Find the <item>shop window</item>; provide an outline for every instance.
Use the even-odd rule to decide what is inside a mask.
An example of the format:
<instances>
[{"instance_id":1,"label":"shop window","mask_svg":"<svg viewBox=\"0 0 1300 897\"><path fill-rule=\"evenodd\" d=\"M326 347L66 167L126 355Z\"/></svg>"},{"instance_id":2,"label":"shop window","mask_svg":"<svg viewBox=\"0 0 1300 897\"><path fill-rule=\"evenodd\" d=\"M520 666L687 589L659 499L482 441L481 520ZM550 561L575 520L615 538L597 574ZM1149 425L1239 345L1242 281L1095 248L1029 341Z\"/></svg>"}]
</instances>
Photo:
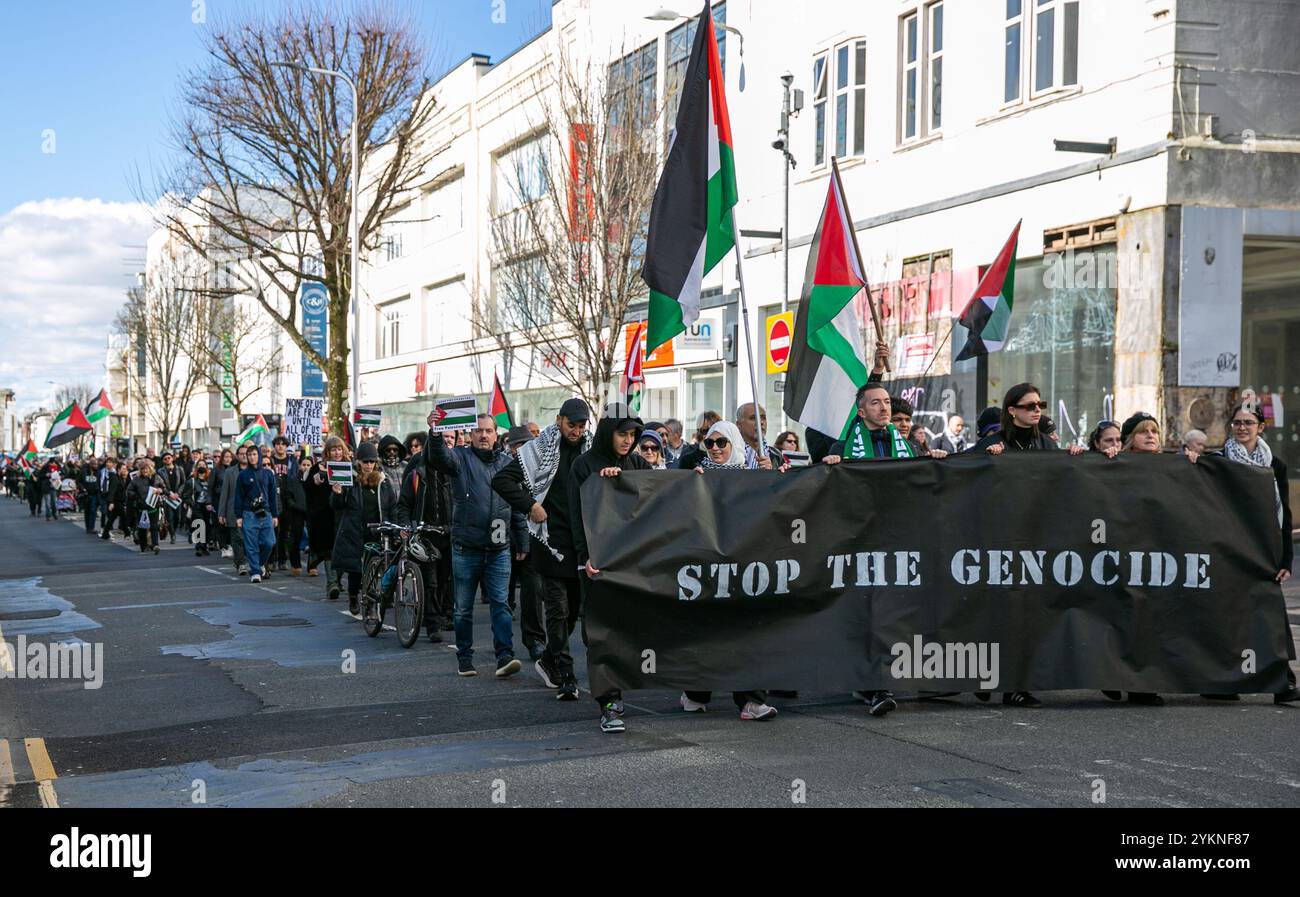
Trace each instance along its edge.
<instances>
[{"instance_id":1,"label":"shop window","mask_svg":"<svg viewBox=\"0 0 1300 897\"><path fill-rule=\"evenodd\" d=\"M1241 388L1253 389L1261 401L1266 423L1264 437L1274 454L1286 463L1292 480L1297 479L1300 466L1300 240L1247 240L1244 248L1243 263Z\"/></svg>"}]
</instances>

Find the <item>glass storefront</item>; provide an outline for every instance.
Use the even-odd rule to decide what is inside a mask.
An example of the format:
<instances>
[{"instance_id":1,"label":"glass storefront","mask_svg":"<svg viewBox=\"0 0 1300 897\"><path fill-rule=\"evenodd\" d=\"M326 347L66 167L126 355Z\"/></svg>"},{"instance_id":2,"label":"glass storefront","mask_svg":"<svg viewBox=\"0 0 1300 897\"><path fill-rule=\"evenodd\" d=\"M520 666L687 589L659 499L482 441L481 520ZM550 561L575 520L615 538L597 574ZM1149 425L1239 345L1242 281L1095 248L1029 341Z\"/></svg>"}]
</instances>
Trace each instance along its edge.
<instances>
[{"instance_id":1,"label":"glass storefront","mask_svg":"<svg viewBox=\"0 0 1300 897\"><path fill-rule=\"evenodd\" d=\"M999 405L1007 388L1025 381L1037 384L1049 406L1047 413L1057 424L1062 444L1086 437L1098 420L1113 416L1115 321L1118 279L1116 248L1111 246L1017 262L1014 306L1008 340L1002 351L989 355L988 403ZM952 339L965 338L960 328Z\"/></svg>"},{"instance_id":2,"label":"glass storefront","mask_svg":"<svg viewBox=\"0 0 1300 897\"><path fill-rule=\"evenodd\" d=\"M693 431L699 414L709 410L716 411L726 419L730 419L735 409L724 409L724 377L722 365L712 365L707 367L689 368L685 370L686 386L686 403L680 418L683 422L683 429L688 438Z\"/></svg>"},{"instance_id":3,"label":"glass storefront","mask_svg":"<svg viewBox=\"0 0 1300 897\"><path fill-rule=\"evenodd\" d=\"M1244 245L1242 308L1242 390L1253 389L1259 398L1266 420L1265 438L1274 454L1286 463L1291 477L1297 479L1300 466L1300 240L1252 240L1248 239Z\"/></svg>"}]
</instances>

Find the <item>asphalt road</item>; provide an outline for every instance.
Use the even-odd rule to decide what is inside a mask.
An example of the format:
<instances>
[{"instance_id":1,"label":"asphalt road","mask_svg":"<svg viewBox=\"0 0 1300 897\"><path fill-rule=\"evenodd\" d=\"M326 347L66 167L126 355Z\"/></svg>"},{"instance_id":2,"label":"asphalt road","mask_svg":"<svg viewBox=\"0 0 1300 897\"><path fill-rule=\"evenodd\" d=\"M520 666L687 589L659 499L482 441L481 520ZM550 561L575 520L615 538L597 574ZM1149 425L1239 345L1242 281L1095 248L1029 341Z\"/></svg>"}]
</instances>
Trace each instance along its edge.
<instances>
[{"instance_id":1,"label":"asphalt road","mask_svg":"<svg viewBox=\"0 0 1300 897\"><path fill-rule=\"evenodd\" d=\"M774 702L781 714L771 723L742 723L723 694L704 715L679 712L676 693L628 694L627 734L601 735L594 701L556 702L529 667L511 680L496 680L490 650L479 653L477 678L456 677L454 651L422 641L405 652L390 631L370 640L342 605L324 600L324 580L276 575L259 587L235 575L228 559L195 557L188 546L167 546L159 557L89 537L76 521L44 522L7 497L0 501L0 632L12 647L20 634L35 642L75 639L103 647L102 686L88 690L82 680L0 678L0 806L603 806L794 806L801 799L812 806L1092 806L1101 780L1107 806L1300 806L1300 708L1274 706L1267 696L1249 696L1235 704L1211 704L1195 696L1171 696L1163 709L1111 704L1096 692L1051 693L1036 711L976 703L970 696L939 702L902 701L899 711L879 721L845 696L826 695ZM479 606L475 643L491 645L485 607ZM1287 590L1292 623L1300 625L1300 588Z\"/></svg>"}]
</instances>

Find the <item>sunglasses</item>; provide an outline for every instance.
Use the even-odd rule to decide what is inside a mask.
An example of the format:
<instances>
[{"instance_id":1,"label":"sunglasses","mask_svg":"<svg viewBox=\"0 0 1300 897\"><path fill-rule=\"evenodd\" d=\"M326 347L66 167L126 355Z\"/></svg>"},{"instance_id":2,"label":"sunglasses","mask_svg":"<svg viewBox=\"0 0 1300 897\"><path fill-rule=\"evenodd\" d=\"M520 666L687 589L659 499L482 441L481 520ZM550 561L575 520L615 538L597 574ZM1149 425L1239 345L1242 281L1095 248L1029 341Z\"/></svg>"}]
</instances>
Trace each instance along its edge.
<instances>
[{"instance_id":1,"label":"sunglasses","mask_svg":"<svg viewBox=\"0 0 1300 897\"><path fill-rule=\"evenodd\" d=\"M1231 421L1231 426L1236 427L1246 427L1258 425L1258 421L1251 419L1235 419Z\"/></svg>"},{"instance_id":2,"label":"sunglasses","mask_svg":"<svg viewBox=\"0 0 1300 897\"><path fill-rule=\"evenodd\" d=\"M1042 401L1038 402L1024 403L1011 406L1011 407L1026 411L1030 411L1037 410L1042 411L1047 409L1048 403Z\"/></svg>"},{"instance_id":3,"label":"sunglasses","mask_svg":"<svg viewBox=\"0 0 1300 897\"><path fill-rule=\"evenodd\" d=\"M730 444L728 438L724 437L720 437L713 439L705 439L703 442L705 448L711 450L715 448L725 448Z\"/></svg>"},{"instance_id":4,"label":"sunglasses","mask_svg":"<svg viewBox=\"0 0 1300 897\"><path fill-rule=\"evenodd\" d=\"M657 453L659 450L658 446L653 443L645 443L640 446L640 450L644 453L645 452L653 452Z\"/></svg>"}]
</instances>

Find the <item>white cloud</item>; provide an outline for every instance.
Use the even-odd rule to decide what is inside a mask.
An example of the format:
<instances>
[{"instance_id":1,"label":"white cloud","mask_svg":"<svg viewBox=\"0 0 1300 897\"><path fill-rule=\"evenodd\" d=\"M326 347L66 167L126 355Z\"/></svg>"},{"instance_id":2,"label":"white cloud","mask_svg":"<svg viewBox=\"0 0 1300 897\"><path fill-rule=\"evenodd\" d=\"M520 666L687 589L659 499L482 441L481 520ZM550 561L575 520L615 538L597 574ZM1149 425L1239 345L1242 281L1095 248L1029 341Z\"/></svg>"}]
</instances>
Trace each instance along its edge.
<instances>
[{"instance_id":1,"label":"white cloud","mask_svg":"<svg viewBox=\"0 0 1300 897\"><path fill-rule=\"evenodd\" d=\"M105 202L97 199L63 198L22 203L0 217L0 387L14 388L19 412L52 403L56 383L88 382L93 388L103 385L107 338L115 315L124 300L134 267L123 259L144 257L142 246L154 227L149 208L143 204Z\"/></svg>"}]
</instances>

